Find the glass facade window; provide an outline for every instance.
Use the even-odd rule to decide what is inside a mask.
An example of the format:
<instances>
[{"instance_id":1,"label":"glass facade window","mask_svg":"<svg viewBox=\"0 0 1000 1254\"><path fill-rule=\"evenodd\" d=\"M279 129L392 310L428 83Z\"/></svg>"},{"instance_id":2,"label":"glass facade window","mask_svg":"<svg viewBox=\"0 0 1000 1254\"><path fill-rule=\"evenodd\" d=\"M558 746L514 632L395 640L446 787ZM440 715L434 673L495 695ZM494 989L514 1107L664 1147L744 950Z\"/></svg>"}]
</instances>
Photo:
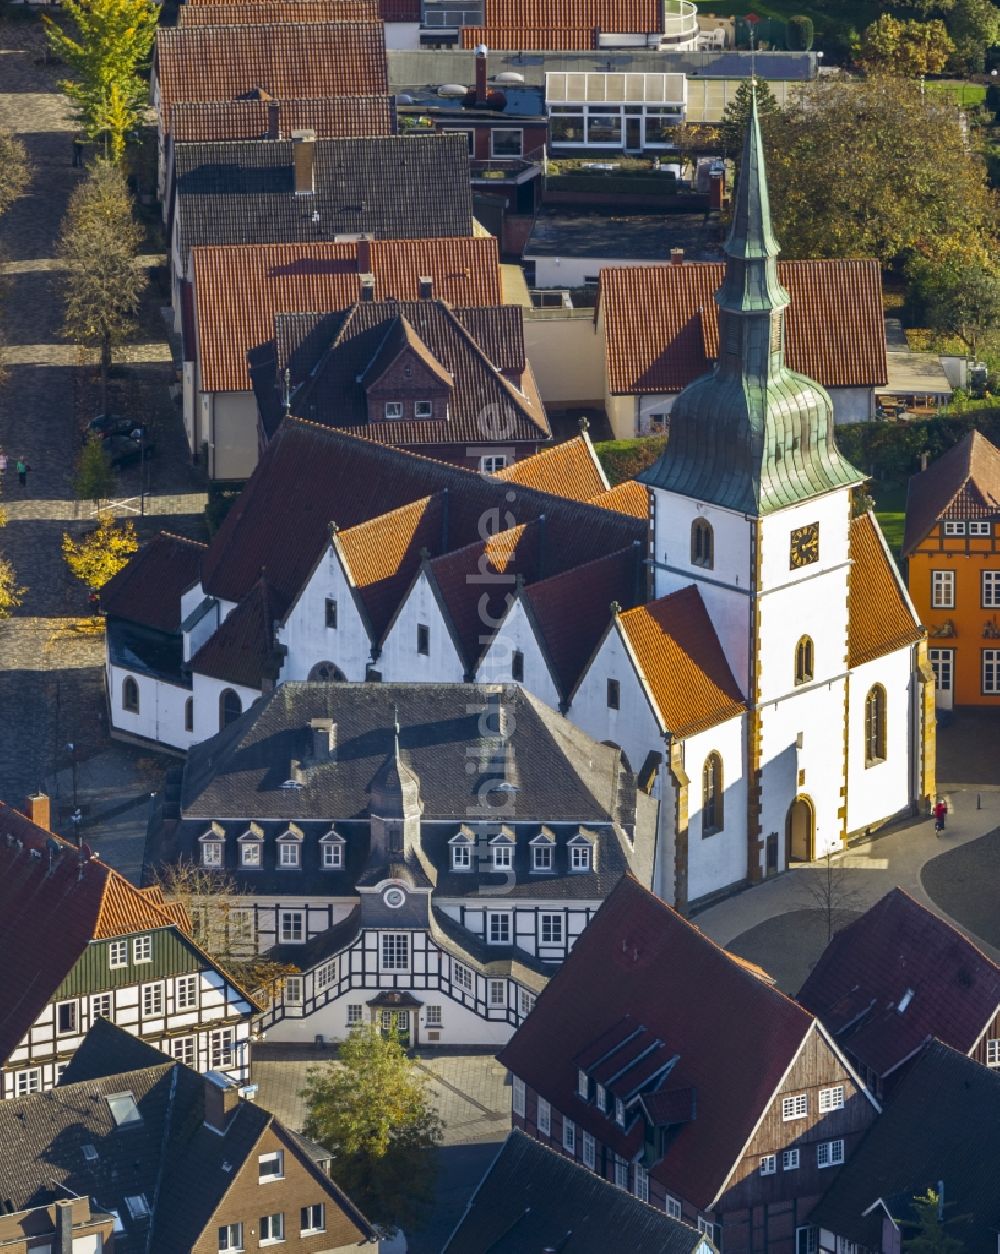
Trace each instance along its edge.
<instances>
[{"instance_id":1,"label":"glass facade window","mask_svg":"<svg viewBox=\"0 0 1000 1254\"><path fill-rule=\"evenodd\" d=\"M588 110L587 123L587 144L592 145L620 145L622 138L622 116L620 110L613 112L596 113Z\"/></svg>"}]
</instances>

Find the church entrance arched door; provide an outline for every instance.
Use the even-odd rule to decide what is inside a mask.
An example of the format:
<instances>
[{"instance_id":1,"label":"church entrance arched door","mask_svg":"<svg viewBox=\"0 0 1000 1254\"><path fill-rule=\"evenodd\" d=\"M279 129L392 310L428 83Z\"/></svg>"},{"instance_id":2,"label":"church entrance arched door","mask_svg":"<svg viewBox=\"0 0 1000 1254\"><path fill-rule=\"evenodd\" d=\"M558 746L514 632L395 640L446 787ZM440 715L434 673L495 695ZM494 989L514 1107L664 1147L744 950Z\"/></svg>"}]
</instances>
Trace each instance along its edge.
<instances>
[{"instance_id":1,"label":"church entrance arched door","mask_svg":"<svg viewBox=\"0 0 1000 1254\"><path fill-rule=\"evenodd\" d=\"M807 797L799 797L790 805L786 821L786 836L787 862L807 862L814 860L815 836L815 817L813 805Z\"/></svg>"}]
</instances>

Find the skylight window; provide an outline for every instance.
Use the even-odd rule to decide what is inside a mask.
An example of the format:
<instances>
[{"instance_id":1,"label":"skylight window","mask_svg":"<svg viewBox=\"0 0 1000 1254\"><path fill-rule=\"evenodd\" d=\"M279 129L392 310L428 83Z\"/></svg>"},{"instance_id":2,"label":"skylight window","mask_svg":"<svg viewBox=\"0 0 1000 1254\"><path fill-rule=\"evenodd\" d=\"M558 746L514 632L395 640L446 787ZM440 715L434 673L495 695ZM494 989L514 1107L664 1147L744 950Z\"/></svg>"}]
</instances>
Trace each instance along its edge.
<instances>
[{"instance_id":1,"label":"skylight window","mask_svg":"<svg viewBox=\"0 0 1000 1254\"><path fill-rule=\"evenodd\" d=\"M117 1127L135 1126L143 1121L131 1092L125 1092L107 1095L107 1100L112 1116Z\"/></svg>"},{"instance_id":2,"label":"skylight window","mask_svg":"<svg viewBox=\"0 0 1000 1254\"><path fill-rule=\"evenodd\" d=\"M146 1199L143 1194L126 1196L125 1200L130 1216L133 1220L140 1220L148 1218L150 1213Z\"/></svg>"},{"instance_id":3,"label":"skylight window","mask_svg":"<svg viewBox=\"0 0 1000 1254\"><path fill-rule=\"evenodd\" d=\"M90 1144L84 1144L81 1148L82 1155L86 1163L91 1164L97 1162L99 1158L98 1152L94 1146Z\"/></svg>"}]
</instances>

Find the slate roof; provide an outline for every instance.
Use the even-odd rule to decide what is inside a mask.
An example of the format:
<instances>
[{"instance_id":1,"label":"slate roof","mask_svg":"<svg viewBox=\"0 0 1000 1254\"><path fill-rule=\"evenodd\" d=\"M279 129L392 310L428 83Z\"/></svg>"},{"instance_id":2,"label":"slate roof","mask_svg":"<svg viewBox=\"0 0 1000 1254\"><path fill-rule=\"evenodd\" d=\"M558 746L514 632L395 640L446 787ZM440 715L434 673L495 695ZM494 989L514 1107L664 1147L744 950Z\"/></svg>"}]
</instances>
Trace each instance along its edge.
<instances>
[{"instance_id":1,"label":"slate roof","mask_svg":"<svg viewBox=\"0 0 1000 1254\"><path fill-rule=\"evenodd\" d=\"M203 1122L204 1080L192 1070L146 1047L143 1061L123 1030L99 1019L80 1048L87 1066L71 1064L59 1086L46 1092L0 1103L0 1180L4 1197L20 1209L73 1193L92 1196L103 1209L117 1211L125 1228L114 1242L126 1254L171 1254L195 1248L238 1171L250 1158L268 1127L298 1156L326 1195L328 1231L332 1240L347 1245L371 1235L371 1228L348 1199L304 1156L274 1116L250 1102L239 1100L223 1134L207 1128ZM129 1126L117 1127L106 1098L121 1093L131 1093L141 1119ZM132 1220L124 1199L142 1194L153 1212L150 1219ZM84 1158L84 1145L95 1148L97 1159ZM123 1071L112 1069L124 1057ZM73 1068L82 1079L72 1083Z\"/></svg>"},{"instance_id":2,"label":"slate roof","mask_svg":"<svg viewBox=\"0 0 1000 1254\"><path fill-rule=\"evenodd\" d=\"M471 236L474 232L468 149L465 135L441 134L314 140L314 192L307 198L295 195L291 140L263 140L226 143L178 144L175 149L175 219L180 257L186 258L188 250L197 246L232 244L314 243L342 234L367 233L381 239L425 239L450 236ZM378 94L385 86L367 86L364 94ZM308 35L324 27L297 27ZM309 95L309 86L300 85L297 95ZM405 198L399 195L400 186L408 189Z\"/></svg>"},{"instance_id":3,"label":"slate roof","mask_svg":"<svg viewBox=\"0 0 1000 1254\"><path fill-rule=\"evenodd\" d=\"M497 241L492 237L457 237L404 240L373 240L363 249L356 243L277 244L258 246L198 248L192 254L198 335L197 351L201 385L204 391L247 391L251 385L247 356L251 350L273 339L276 315L306 310L316 314L347 309L360 297L362 273L369 267L374 276L376 299L414 300L420 295L420 277L431 277L437 296L461 307L500 305L501 295Z\"/></svg>"},{"instance_id":4,"label":"slate roof","mask_svg":"<svg viewBox=\"0 0 1000 1254\"><path fill-rule=\"evenodd\" d=\"M139 550L129 563L100 590L101 610L109 617L116 617L122 612L131 622L162 632L177 632L180 625L180 601L182 594L199 579L201 560L207 545L166 532L161 532Z\"/></svg>"},{"instance_id":5,"label":"slate roof","mask_svg":"<svg viewBox=\"0 0 1000 1254\"><path fill-rule=\"evenodd\" d=\"M477 538L485 509L508 510L519 524L544 514L551 524L620 537L613 547L620 548L645 536L646 528L638 519L519 487L509 501L510 484L314 424L287 420L264 452L251 479L227 515L202 562L205 592L235 601L241 600L264 565L277 612L283 614L328 542L331 519L344 529L448 488L447 549Z\"/></svg>"},{"instance_id":6,"label":"slate roof","mask_svg":"<svg viewBox=\"0 0 1000 1254\"><path fill-rule=\"evenodd\" d=\"M186 29L196 26L219 26L301 24L358 21L372 22L378 18L377 5L371 0L241 0L236 3L185 4L178 7L177 27Z\"/></svg>"},{"instance_id":7,"label":"slate roof","mask_svg":"<svg viewBox=\"0 0 1000 1254\"><path fill-rule=\"evenodd\" d=\"M274 645L274 611L266 577L262 577L190 660L191 671L227 682L259 690L265 679L276 679L280 668Z\"/></svg>"},{"instance_id":8,"label":"slate roof","mask_svg":"<svg viewBox=\"0 0 1000 1254\"><path fill-rule=\"evenodd\" d=\"M559 1110L571 1112L577 1126L631 1161L642 1147L643 1125L639 1119L626 1131L577 1097L578 1059L583 1049L617 1027L627 1015L679 1057L660 1089L694 1088L697 1092L697 1118L682 1127L651 1174L667 1191L705 1211L710 1208L795 1056L815 1025L811 1015L742 965L628 875L608 897L551 980L528 1017L499 1055L500 1062ZM739 1049L733 1050L733 1024L739 1024Z\"/></svg>"},{"instance_id":9,"label":"slate roof","mask_svg":"<svg viewBox=\"0 0 1000 1254\"><path fill-rule=\"evenodd\" d=\"M605 269L601 272L599 302L605 330L605 364L611 394L674 394L708 371L719 350L718 309L713 296L723 280L724 266L720 263L693 262L678 266L643 266ZM786 352L789 366L830 388L883 386L888 378L880 267L876 260L805 260L778 262L778 278L792 298L786 314Z\"/></svg>"},{"instance_id":10,"label":"slate roof","mask_svg":"<svg viewBox=\"0 0 1000 1254\"><path fill-rule=\"evenodd\" d=\"M903 1241L917 1233L904 1222L913 1218L911 1200L944 1183L945 1231L968 1254L994 1254L1000 1222L1000 1192L997 1188L996 1165L1000 1158L1000 1073L989 1070L938 1041L931 1041L904 1076L884 1111L856 1148L808 1219L847 1240L872 1249L881 1249L882 1219L886 1209L902 1226ZM871 1207L881 1198L886 1207Z\"/></svg>"},{"instance_id":11,"label":"slate roof","mask_svg":"<svg viewBox=\"0 0 1000 1254\"><path fill-rule=\"evenodd\" d=\"M664 729L679 737L696 734L742 713L746 706L697 587L692 585L654 601L628 610L619 616L618 623L636 662Z\"/></svg>"},{"instance_id":12,"label":"slate roof","mask_svg":"<svg viewBox=\"0 0 1000 1254\"><path fill-rule=\"evenodd\" d=\"M92 940L180 926L183 930L187 919L159 903L163 900L137 888L95 856L86 844L79 853L74 845L40 828L10 806L0 803L0 951L3 955L3 998L0 1004L0 1061L7 1059Z\"/></svg>"},{"instance_id":13,"label":"slate roof","mask_svg":"<svg viewBox=\"0 0 1000 1254\"><path fill-rule=\"evenodd\" d=\"M885 1078L933 1036L966 1054L973 1048L990 1019L1000 1011L1000 968L952 926L897 887L834 936L798 993L798 1001L821 1020L843 1049L879 1076Z\"/></svg>"},{"instance_id":14,"label":"slate roof","mask_svg":"<svg viewBox=\"0 0 1000 1254\"><path fill-rule=\"evenodd\" d=\"M855 667L918 641L923 637L924 631L912 607L899 574L874 516L870 512L851 519L850 546L851 567L849 605L849 665Z\"/></svg>"},{"instance_id":15,"label":"slate roof","mask_svg":"<svg viewBox=\"0 0 1000 1254\"><path fill-rule=\"evenodd\" d=\"M964 519L990 519L1000 514L1000 451L984 436L974 429L923 471L910 478L907 497L905 531L902 554L905 558L918 547L938 521L945 518Z\"/></svg>"},{"instance_id":16,"label":"slate roof","mask_svg":"<svg viewBox=\"0 0 1000 1254\"><path fill-rule=\"evenodd\" d=\"M550 439L551 433L533 375L524 360L522 310L518 305L471 310L452 309L438 299L403 302L358 302L341 316L331 314L327 336L308 335L302 351L291 350L292 411L299 417L336 427L384 444L409 446L490 443L490 431L483 428L483 411L504 413L503 443ZM405 349L417 354L435 377L451 389L446 420L369 420L366 389ZM278 398L277 373L262 369L259 396ZM276 424L265 423L270 433Z\"/></svg>"},{"instance_id":17,"label":"slate roof","mask_svg":"<svg viewBox=\"0 0 1000 1254\"><path fill-rule=\"evenodd\" d=\"M277 106L280 133L286 137L294 130L311 129L321 138L361 137L393 134L396 128L394 103L392 96L357 96L284 99L280 101L261 99L177 103L171 109L171 133L174 143L265 139L269 136L270 106ZM185 12L200 13L202 9L185 4ZM304 7L316 4L318 0L303 0Z\"/></svg>"},{"instance_id":18,"label":"slate roof","mask_svg":"<svg viewBox=\"0 0 1000 1254\"><path fill-rule=\"evenodd\" d=\"M388 88L384 34L380 21L335 21L318 23L161 27L157 31L154 66L159 94L158 105L164 131L170 130L170 111L174 103L181 101L230 101L252 91L262 91L276 98L387 94Z\"/></svg>"},{"instance_id":19,"label":"slate roof","mask_svg":"<svg viewBox=\"0 0 1000 1254\"><path fill-rule=\"evenodd\" d=\"M471 1196L461 1220L444 1248L444 1254L522 1254L526 1250L556 1250L569 1239L574 1254L604 1254L611 1249L626 1249L632 1254L693 1254L705 1239L693 1228L651 1207L582 1166L514 1128Z\"/></svg>"},{"instance_id":20,"label":"slate roof","mask_svg":"<svg viewBox=\"0 0 1000 1254\"><path fill-rule=\"evenodd\" d=\"M517 461L501 470L496 477L506 481L518 483L573 500L592 501L608 489L608 483L589 438L583 434L540 451L531 458Z\"/></svg>"}]
</instances>

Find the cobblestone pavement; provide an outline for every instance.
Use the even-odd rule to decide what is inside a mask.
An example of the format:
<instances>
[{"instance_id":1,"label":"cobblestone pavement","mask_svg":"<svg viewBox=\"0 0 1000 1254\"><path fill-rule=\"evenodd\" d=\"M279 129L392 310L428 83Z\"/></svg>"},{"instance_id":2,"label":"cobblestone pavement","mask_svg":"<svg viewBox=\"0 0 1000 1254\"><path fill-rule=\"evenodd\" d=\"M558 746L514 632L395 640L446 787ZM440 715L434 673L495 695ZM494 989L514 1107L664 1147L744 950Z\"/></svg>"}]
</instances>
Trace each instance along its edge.
<instances>
[{"instance_id":1,"label":"cobblestone pavement","mask_svg":"<svg viewBox=\"0 0 1000 1254\"><path fill-rule=\"evenodd\" d=\"M32 469L24 489L9 470L0 499L10 521L0 534L0 550L11 560L26 591L22 608L0 630L0 797L17 804L63 762L65 744L75 743L80 760L108 747L102 683L103 639L85 629L85 589L70 577L61 555L61 533L84 531L90 521L90 507L76 502L71 484L82 424L99 409L94 371L61 336L60 270L55 243L69 197L81 174L71 166L73 124L65 100L54 87L60 71L46 60L41 26L36 19L0 22L0 125L17 133L26 144L32 165L31 186L0 223L0 246L4 263L2 310L10 379L0 394L0 442L12 460L24 455ZM157 457L147 467L148 500L145 516L136 520L141 539L163 526L198 537L203 534L201 511L205 498L185 456L179 418L167 387L176 381L159 309L163 296L151 286L135 340L122 351L112 387L115 412L141 414L158 441ZM139 503L139 471L130 468L121 475L122 515Z\"/></svg>"},{"instance_id":2,"label":"cobblestone pavement","mask_svg":"<svg viewBox=\"0 0 1000 1254\"><path fill-rule=\"evenodd\" d=\"M443 1147L439 1152L438 1176L433 1213L422 1230L408 1234L410 1254L438 1254L462 1213L470 1196L510 1129L510 1093L505 1070L490 1054L421 1054L417 1064L427 1078L429 1091L445 1126ZM254 1053L253 1080L260 1086L257 1101L293 1128L300 1131L305 1110L298 1094L305 1083L309 1068L328 1058L327 1052L310 1049L263 1045Z\"/></svg>"}]
</instances>

